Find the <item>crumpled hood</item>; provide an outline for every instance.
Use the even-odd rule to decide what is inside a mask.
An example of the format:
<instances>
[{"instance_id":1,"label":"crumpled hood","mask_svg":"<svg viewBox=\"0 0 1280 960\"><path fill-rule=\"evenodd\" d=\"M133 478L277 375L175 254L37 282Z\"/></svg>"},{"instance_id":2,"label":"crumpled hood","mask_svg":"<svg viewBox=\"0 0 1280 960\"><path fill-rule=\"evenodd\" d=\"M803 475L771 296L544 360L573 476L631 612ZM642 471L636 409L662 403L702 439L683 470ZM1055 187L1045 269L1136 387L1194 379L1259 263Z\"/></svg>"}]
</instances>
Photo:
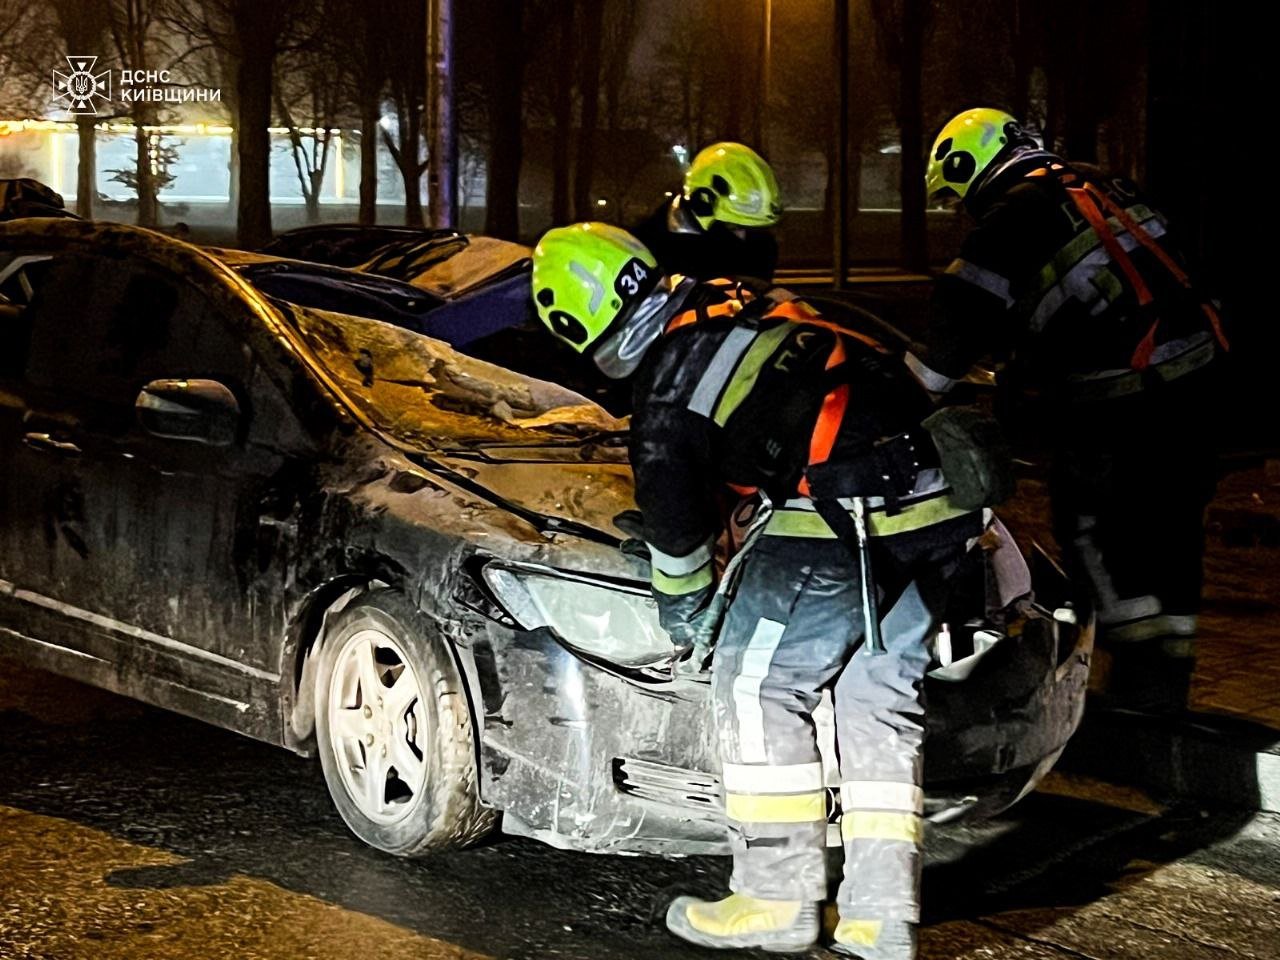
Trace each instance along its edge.
<instances>
[{"instance_id":1,"label":"crumpled hood","mask_svg":"<svg viewBox=\"0 0 1280 960\"><path fill-rule=\"evenodd\" d=\"M582 525L610 540L623 540L628 536L614 525L614 518L623 511L635 509L633 477L623 449L614 457L591 459L532 459L545 451L520 451L531 458L496 461L435 455L432 461L472 482L506 503L554 521L564 521L564 531L573 535L575 525Z\"/></svg>"},{"instance_id":2,"label":"crumpled hood","mask_svg":"<svg viewBox=\"0 0 1280 960\"><path fill-rule=\"evenodd\" d=\"M423 568L440 549L418 533L427 530L453 537L489 555L510 560L544 564L564 570L631 580L648 580L647 563L619 549L627 535L613 525L613 518L621 511L633 508L631 472L625 460L561 461L546 459L517 462L478 462L473 455L424 455L390 450L371 437L354 437L347 456L333 466L334 474L325 484L352 497L368 520L362 525L372 531L398 529L391 552L410 569ZM354 477L349 466L355 461L368 464ZM423 558L413 556L417 550L427 550Z\"/></svg>"}]
</instances>

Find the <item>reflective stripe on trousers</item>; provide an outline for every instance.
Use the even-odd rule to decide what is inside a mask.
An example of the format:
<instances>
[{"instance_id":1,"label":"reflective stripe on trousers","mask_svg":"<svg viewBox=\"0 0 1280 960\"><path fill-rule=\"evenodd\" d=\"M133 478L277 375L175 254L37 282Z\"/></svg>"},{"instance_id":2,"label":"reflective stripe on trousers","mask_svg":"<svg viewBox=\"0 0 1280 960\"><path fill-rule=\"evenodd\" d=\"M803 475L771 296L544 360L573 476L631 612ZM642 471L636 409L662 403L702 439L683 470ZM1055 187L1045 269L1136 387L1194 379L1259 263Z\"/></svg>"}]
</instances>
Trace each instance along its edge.
<instances>
[{"instance_id":1,"label":"reflective stripe on trousers","mask_svg":"<svg viewBox=\"0 0 1280 960\"><path fill-rule=\"evenodd\" d=\"M946 595L946 581L980 523L975 516L973 531L963 524L945 542L927 544L928 534L918 533L882 541L882 548L897 553L893 540L919 542L893 564L916 578L907 584L881 583L891 608L881 627L888 652L876 657L858 649L862 631L858 566L843 545L833 540L765 536L754 547L714 656L713 695L734 857L732 890L764 899L822 900L826 898L825 843L828 805L812 717L823 688L833 685L841 773L851 802L842 825L846 850L846 875L839 898L843 916L911 920L918 918L922 795L919 791L924 720L920 689L929 661L927 638Z\"/></svg>"}]
</instances>

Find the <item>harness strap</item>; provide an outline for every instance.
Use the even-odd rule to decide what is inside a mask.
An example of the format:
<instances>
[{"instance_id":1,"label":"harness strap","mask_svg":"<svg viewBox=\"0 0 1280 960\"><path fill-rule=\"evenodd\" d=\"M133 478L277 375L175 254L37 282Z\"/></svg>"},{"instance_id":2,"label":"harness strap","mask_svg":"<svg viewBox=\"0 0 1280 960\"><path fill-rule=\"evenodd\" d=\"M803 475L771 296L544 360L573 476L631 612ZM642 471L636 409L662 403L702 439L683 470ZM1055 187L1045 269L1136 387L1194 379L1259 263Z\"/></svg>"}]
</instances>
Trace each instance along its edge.
<instances>
[{"instance_id":1,"label":"harness strap","mask_svg":"<svg viewBox=\"0 0 1280 960\"><path fill-rule=\"evenodd\" d=\"M1043 176L1050 172L1056 176L1077 209L1096 234L1113 262L1120 268L1134 290L1140 308L1146 310L1154 305L1154 296L1138 268L1120 242L1103 209L1115 217L1125 231L1153 255L1184 289L1192 290L1192 284L1186 272L1143 226L1099 187L1066 168L1056 164L1051 168L1039 168L1029 176ZM1160 322L1158 315L1135 348L1130 361L1132 370L1143 371L1149 367ZM1202 301L1201 307L1218 342L1224 351L1229 350L1229 344L1223 331L1220 317L1212 304Z\"/></svg>"},{"instance_id":2,"label":"harness strap","mask_svg":"<svg viewBox=\"0 0 1280 960\"><path fill-rule=\"evenodd\" d=\"M1085 187L1065 187L1076 208L1090 225L1103 244L1113 263L1119 266L1133 288L1137 297L1139 307L1145 310L1154 303L1154 297L1138 269L1123 247L1086 185ZM1155 345L1155 338L1161 319L1157 316L1133 352L1130 362L1132 369L1140 371L1148 368ZM1140 234L1135 234L1137 240Z\"/></svg>"},{"instance_id":3,"label":"harness strap","mask_svg":"<svg viewBox=\"0 0 1280 960\"><path fill-rule=\"evenodd\" d=\"M833 377L848 360L847 351L842 338L849 337L883 354L889 354L888 349L874 338L821 318L813 308L799 300L772 302L764 298L756 298L747 302L732 299L720 304L688 310L675 317L666 328L667 334L705 319L760 313L759 320L779 319L829 330L838 336L825 364L826 376ZM826 462L831 456L850 401L850 388L848 383L836 383L825 395L810 439L808 467ZM798 483L798 493L804 497L810 494L809 480L803 474ZM754 492L754 488L732 486L737 492L745 494Z\"/></svg>"},{"instance_id":4,"label":"harness strap","mask_svg":"<svg viewBox=\"0 0 1280 960\"><path fill-rule=\"evenodd\" d=\"M1176 261L1150 234L1141 224L1137 223L1129 213L1102 190L1092 183L1086 183L1085 188L1113 214L1126 230L1138 240L1175 278L1185 288L1190 290L1193 286L1188 275ZM1230 346L1223 330L1220 317L1215 307L1210 302L1202 301L1201 307L1210 323L1214 336L1224 351L1230 351Z\"/></svg>"}]
</instances>

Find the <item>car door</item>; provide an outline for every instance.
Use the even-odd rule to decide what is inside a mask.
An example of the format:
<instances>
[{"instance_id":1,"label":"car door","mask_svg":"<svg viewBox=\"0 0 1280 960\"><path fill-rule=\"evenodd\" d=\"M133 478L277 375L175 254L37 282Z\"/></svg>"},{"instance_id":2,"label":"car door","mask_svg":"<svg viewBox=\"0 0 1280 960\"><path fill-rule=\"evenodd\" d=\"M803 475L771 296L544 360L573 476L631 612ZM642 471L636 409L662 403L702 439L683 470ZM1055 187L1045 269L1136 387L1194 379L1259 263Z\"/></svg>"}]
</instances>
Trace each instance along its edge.
<instances>
[{"instance_id":1,"label":"car door","mask_svg":"<svg viewBox=\"0 0 1280 960\"><path fill-rule=\"evenodd\" d=\"M79 652L112 662L122 691L258 735L274 736L280 645L283 636L296 495L314 447L242 334L246 318L227 316L193 283L141 258L80 255L61 259L28 310L32 334L25 379L27 387L26 433L48 434L48 442L30 454L58 464L36 480L46 534L52 525L58 534L47 558L46 575L32 579L29 591L79 625ZM227 430L206 430L216 414ZM190 415L203 402L206 416Z\"/></svg>"},{"instance_id":2,"label":"car door","mask_svg":"<svg viewBox=\"0 0 1280 960\"><path fill-rule=\"evenodd\" d=\"M75 503L59 500L68 489L74 489L79 462L73 445L62 445L61 431L29 422L30 385L24 380L32 333L30 306L55 262L48 253L8 251L0 262L0 456L4 457L0 477L0 628L11 640L43 632L31 619L39 612L16 598L24 591L54 592L53 559L59 537L76 535L70 524L65 531L58 517L67 518Z\"/></svg>"}]
</instances>

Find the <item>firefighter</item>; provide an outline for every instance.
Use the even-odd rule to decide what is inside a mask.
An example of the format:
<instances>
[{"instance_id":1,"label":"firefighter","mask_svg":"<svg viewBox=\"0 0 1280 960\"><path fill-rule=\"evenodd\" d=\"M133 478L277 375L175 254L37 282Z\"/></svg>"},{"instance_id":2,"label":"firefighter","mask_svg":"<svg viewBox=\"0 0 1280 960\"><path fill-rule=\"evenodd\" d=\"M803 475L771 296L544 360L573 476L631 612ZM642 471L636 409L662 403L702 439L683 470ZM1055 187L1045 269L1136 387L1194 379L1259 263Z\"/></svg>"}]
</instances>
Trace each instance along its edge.
<instances>
[{"instance_id":1,"label":"firefighter","mask_svg":"<svg viewBox=\"0 0 1280 960\"><path fill-rule=\"evenodd\" d=\"M717 493L727 485L769 497L774 509L743 566L742 579L716 643L710 673L734 858L731 896L714 903L682 896L668 909L667 926L685 940L710 947L802 950L816 941L826 882L827 795L812 717L823 689L833 688L841 766L845 876L839 894L838 950L869 960L908 960L915 955L922 830L921 749L925 726L920 688L931 658L927 643L968 539L981 532L981 513L954 504L921 424L933 404L900 363L874 341L829 324L803 302L754 297L739 285L669 277L633 235L603 224L580 224L549 231L533 252L533 293L540 318L554 334L612 378L635 376L630 451L661 623L699 671L713 631L714 549L720 530Z\"/></svg>"},{"instance_id":2,"label":"firefighter","mask_svg":"<svg viewBox=\"0 0 1280 960\"><path fill-rule=\"evenodd\" d=\"M684 178L683 191L671 201L665 202L647 219L635 227L634 234L650 249L667 275L677 274L705 281L729 277L768 285L772 282L777 262L777 244L770 230L778 222L781 212L778 183L769 164L752 149L740 143L722 142L707 147L696 155Z\"/></svg>"},{"instance_id":3,"label":"firefighter","mask_svg":"<svg viewBox=\"0 0 1280 960\"><path fill-rule=\"evenodd\" d=\"M1055 535L1079 582L1088 583L1111 668L1103 694L1128 706L1167 709L1184 706L1191 675L1202 578L1203 514L1216 482L1209 418L1219 356L1229 348L1217 307L1194 286L1168 235L1168 224L1129 181L1062 159L1040 148L1011 115L995 109L973 109L957 115L938 134L926 173L929 198L959 198L976 222L958 257L937 281L927 344L907 362L928 390L944 392L984 353L1011 360L1006 372L1039 400L1032 421L1051 446L1050 487Z\"/></svg>"}]
</instances>

